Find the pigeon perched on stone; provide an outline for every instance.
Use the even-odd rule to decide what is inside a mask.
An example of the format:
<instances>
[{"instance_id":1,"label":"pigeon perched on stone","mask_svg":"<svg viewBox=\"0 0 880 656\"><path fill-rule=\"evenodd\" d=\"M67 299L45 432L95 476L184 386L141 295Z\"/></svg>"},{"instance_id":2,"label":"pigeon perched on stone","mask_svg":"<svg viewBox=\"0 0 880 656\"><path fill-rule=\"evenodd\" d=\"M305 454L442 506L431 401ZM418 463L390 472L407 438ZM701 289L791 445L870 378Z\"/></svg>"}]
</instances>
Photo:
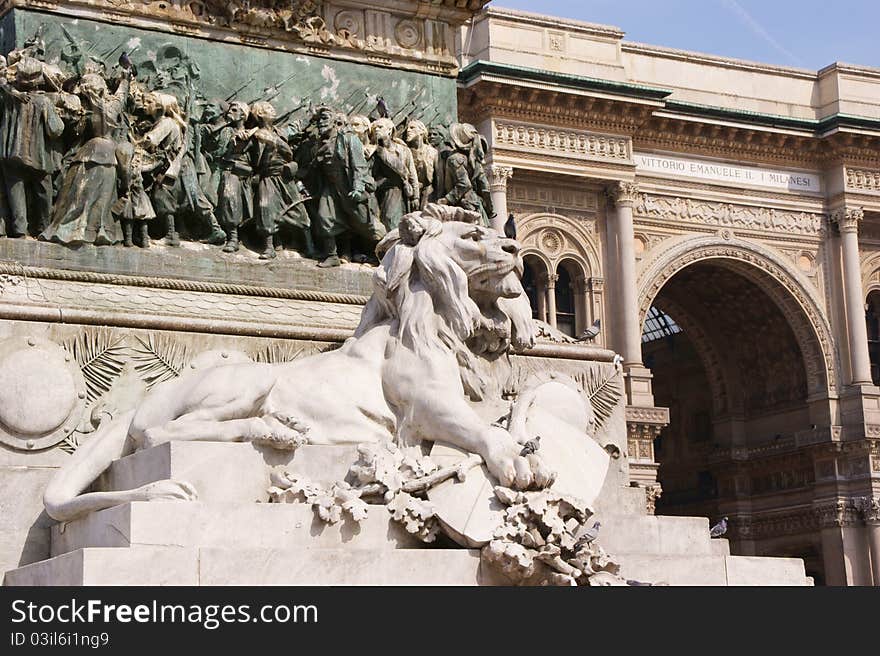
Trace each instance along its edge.
<instances>
[{"instance_id":1,"label":"pigeon perched on stone","mask_svg":"<svg viewBox=\"0 0 880 656\"><path fill-rule=\"evenodd\" d=\"M506 238L513 239L517 239L517 230L514 215L513 213L510 213L504 226L504 233Z\"/></svg>"},{"instance_id":2,"label":"pigeon perched on stone","mask_svg":"<svg viewBox=\"0 0 880 656\"><path fill-rule=\"evenodd\" d=\"M540 436L536 436L535 438L527 441L524 445L520 453L520 456L526 456L537 452L539 448Z\"/></svg>"},{"instance_id":3,"label":"pigeon perched on stone","mask_svg":"<svg viewBox=\"0 0 880 656\"><path fill-rule=\"evenodd\" d=\"M710 532L710 538L717 538L723 536L727 532L728 522L728 517L724 516L718 523L711 527Z\"/></svg>"},{"instance_id":4,"label":"pigeon perched on stone","mask_svg":"<svg viewBox=\"0 0 880 656\"><path fill-rule=\"evenodd\" d=\"M584 330L582 334L575 340L578 342L590 342L594 340L599 334L601 325L601 319L596 319L590 327Z\"/></svg>"},{"instance_id":5,"label":"pigeon perched on stone","mask_svg":"<svg viewBox=\"0 0 880 656\"><path fill-rule=\"evenodd\" d=\"M579 537L576 543L576 548L581 546L590 544L597 539L601 524L601 523L597 521Z\"/></svg>"}]
</instances>

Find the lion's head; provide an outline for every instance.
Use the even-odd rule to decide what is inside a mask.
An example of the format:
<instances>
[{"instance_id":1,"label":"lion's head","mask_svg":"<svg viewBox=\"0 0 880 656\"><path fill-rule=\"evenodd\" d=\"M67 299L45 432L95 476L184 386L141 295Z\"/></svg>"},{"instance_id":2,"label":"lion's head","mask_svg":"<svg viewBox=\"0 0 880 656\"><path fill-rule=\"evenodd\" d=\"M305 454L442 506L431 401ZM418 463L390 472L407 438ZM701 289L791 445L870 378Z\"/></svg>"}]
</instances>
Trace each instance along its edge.
<instances>
[{"instance_id":1,"label":"lion's head","mask_svg":"<svg viewBox=\"0 0 880 656\"><path fill-rule=\"evenodd\" d=\"M389 232L376 248L382 262L374 275L374 293L364 311L356 337L376 325L390 320L392 333L404 346L418 352L441 349L453 352L459 363L465 390L473 400L481 399L484 386L477 371L474 353L491 358L508 351L509 346L519 350L531 347L536 339L530 304L521 284L523 268L519 242L502 236L495 230L477 225L480 215L460 208L431 204L424 210L403 216L398 229Z\"/></svg>"}]
</instances>

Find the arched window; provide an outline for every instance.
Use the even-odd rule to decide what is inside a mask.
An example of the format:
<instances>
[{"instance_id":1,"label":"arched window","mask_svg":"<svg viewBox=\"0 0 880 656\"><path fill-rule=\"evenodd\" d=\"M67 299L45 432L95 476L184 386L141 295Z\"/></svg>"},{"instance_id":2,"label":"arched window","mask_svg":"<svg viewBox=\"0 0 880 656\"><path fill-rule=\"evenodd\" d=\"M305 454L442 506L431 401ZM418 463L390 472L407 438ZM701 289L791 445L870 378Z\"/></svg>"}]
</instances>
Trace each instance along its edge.
<instances>
[{"instance_id":1,"label":"arched window","mask_svg":"<svg viewBox=\"0 0 880 656\"><path fill-rule=\"evenodd\" d=\"M869 353L871 368L872 381L874 385L880 384L880 291L872 291L868 296L867 302L866 317L867 330Z\"/></svg>"},{"instance_id":2,"label":"arched window","mask_svg":"<svg viewBox=\"0 0 880 656\"><path fill-rule=\"evenodd\" d=\"M575 336L576 325L575 300L572 279L567 266L559 266L557 273L558 277L556 281L555 289L556 307L556 325L557 329L569 336Z\"/></svg>"},{"instance_id":3,"label":"arched window","mask_svg":"<svg viewBox=\"0 0 880 656\"><path fill-rule=\"evenodd\" d=\"M545 321L547 320L545 298L546 288L545 283L547 275L545 265L541 259L533 255L528 255L524 257L524 271L522 280L522 284L530 303L532 311L533 318Z\"/></svg>"}]
</instances>

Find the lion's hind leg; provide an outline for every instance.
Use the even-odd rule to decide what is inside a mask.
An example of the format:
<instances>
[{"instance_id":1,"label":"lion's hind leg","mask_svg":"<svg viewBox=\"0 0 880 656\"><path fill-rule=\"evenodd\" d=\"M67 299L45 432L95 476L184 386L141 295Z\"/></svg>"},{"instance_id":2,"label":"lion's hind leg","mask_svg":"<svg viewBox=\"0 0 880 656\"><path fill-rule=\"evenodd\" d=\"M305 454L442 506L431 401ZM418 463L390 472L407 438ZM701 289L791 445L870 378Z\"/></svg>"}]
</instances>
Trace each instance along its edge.
<instances>
[{"instance_id":1,"label":"lion's hind leg","mask_svg":"<svg viewBox=\"0 0 880 656\"><path fill-rule=\"evenodd\" d=\"M259 444L264 444L281 449L294 449L308 441L305 436L308 429L296 421L278 413L267 414L261 417L237 418L225 418L223 411L216 409L202 409L182 416L158 427L151 428L144 430L144 446L149 447L172 441L252 442Z\"/></svg>"}]
</instances>

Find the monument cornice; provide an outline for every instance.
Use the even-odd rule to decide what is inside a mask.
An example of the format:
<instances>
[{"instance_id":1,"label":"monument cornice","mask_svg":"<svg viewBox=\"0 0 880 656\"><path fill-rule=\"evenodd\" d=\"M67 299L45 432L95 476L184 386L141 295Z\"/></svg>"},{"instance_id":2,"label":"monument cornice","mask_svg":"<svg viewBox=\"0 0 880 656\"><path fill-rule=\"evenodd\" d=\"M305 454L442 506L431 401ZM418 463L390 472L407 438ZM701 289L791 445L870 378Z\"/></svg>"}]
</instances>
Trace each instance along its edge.
<instances>
[{"instance_id":1,"label":"monument cornice","mask_svg":"<svg viewBox=\"0 0 880 656\"><path fill-rule=\"evenodd\" d=\"M342 0L292 0L285 9L275 9L269 0L253 0L247 10L230 3L195 0L149 0L127 3L116 0L6 0L0 4L0 14L16 8L44 11L80 19L101 21L200 38L352 61L453 77L459 72L454 43L456 29L484 5L486 0L472 0L462 3L451 0L394 0L390 2Z\"/></svg>"}]
</instances>

